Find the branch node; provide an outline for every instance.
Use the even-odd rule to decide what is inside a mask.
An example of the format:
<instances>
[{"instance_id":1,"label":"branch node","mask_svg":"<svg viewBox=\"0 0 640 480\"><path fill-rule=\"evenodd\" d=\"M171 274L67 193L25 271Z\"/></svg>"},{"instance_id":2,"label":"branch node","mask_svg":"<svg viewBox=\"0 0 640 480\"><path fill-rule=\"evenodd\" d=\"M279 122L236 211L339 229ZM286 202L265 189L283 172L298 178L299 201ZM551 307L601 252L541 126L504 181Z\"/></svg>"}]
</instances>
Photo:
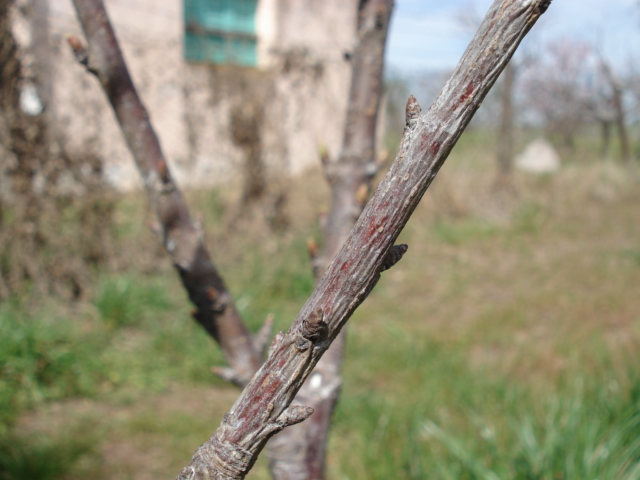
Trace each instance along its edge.
<instances>
[{"instance_id":1,"label":"branch node","mask_svg":"<svg viewBox=\"0 0 640 480\"><path fill-rule=\"evenodd\" d=\"M406 128L413 129L417 123L417 121L420 116L422 112L422 109L414 96L410 95L407 102L406 107L405 116L406 124Z\"/></svg>"},{"instance_id":2,"label":"branch node","mask_svg":"<svg viewBox=\"0 0 640 480\"><path fill-rule=\"evenodd\" d=\"M234 443L220 439L217 432L207 443L198 448L191 463L181 471L178 480L227 478L230 479L242 479L250 467L252 459L252 455L250 451L245 449Z\"/></svg>"},{"instance_id":3,"label":"branch node","mask_svg":"<svg viewBox=\"0 0 640 480\"><path fill-rule=\"evenodd\" d=\"M408 245L404 244L398 244L400 245L395 245L391 248L386 256L381 268L381 272L389 269L395 265L401 259L408 249Z\"/></svg>"},{"instance_id":4,"label":"branch node","mask_svg":"<svg viewBox=\"0 0 640 480\"><path fill-rule=\"evenodd\" d=\"M307 339L300 335L296 335L294 339L295 343L295 346L298 351L303 352L307 350L311 347L312 343L311 341Z\"/></svg>"},{"instance_id":5,"label":"branch node","mask_svg":"<svg viewBox=\"0 0 640 480\"><path fill-rule=\"evenodd\" d=\"M67 42L71 48L75 58L77 62L84 66L89 72L97 76L97 71L89 66L89 57L88 50L83 44L76 36L72 35L67 35Z\"/></svg>"},{"instance_id":6,"label":"branch node","mask_svg":"<svg viewBox=\"0 0 640 480\"><path fill-rule=\"evenodd\" d=\"M544 14L550 5L552 1L553 0L542 0L538 7L538 12L540 15Z\"/></svg>"},{"instance_id":7,"label":"branch node","mask_svg":"<svg viewBox=\"0 0 640 480\"><path fill-rule=\"evenodd\" d=\"M86 48L80 40L76 36L68 34L66 37L67 42L71 48L74 55L77 61L82 65L86 66L88 62L88 53Z\"/></svg>"},{"instance_id":8,"label":"branch node","mask_svg":"<svg viewBox=\"0 0 640 480\"><path fill-rule=\"evenodd\" d=\"M315 342L327 335L328 329L328 324L323 320L324 314L322 309L318 308L302 321L300 328L300 333L303 338L312 342Z\"/></svg>"},{"instance_id":9,"label":"branch node","mask_svg":"<svg viewBox=\"0 0 640 480\"><path fill-rule=\"evenodd\" d=\"M313 413L314 409L306 406L294 405L284 410L277 419L277 423L283 428L294 425L300 423L310 417Z\"/></svg>"}]
</instances>

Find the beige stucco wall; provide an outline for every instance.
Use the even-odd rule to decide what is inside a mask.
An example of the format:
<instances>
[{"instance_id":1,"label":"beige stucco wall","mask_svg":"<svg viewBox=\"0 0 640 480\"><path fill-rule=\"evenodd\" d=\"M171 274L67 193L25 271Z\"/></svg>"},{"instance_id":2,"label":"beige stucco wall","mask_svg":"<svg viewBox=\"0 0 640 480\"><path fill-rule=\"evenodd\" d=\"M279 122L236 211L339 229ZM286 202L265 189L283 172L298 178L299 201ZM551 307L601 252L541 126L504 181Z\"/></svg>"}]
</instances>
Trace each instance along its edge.
<instances>
[{"instance_id":1,"label":"beige stucco wall","mask_svg":"<svg viewBox=\"0 0 640 480\"><path fill-rule=\"evenodd\" d=\"M230 180L238 175L246 152L230 136L230 116L248 102L258 102L261 114L260 137L262 157L268 166L270 174L297 173L318 161L318 146L324 144L336 155L341 142L350 68L342 53L351 49L354 40L355 10L354 1L260 0L257 16L259 70L192 64L183 59L182 1L107 0L106 4L134 80L159 135L164 151L179 182L183 185L208 185ZM66 44L66 34L81 34L70 0L49 0L50 36L53 94L49 112L56 120L56 128L64 139L65 148L78 152L88 151L99 154L104 160L106 177L119 188L128 189L141 185L117 125L97 82L76 63Z\"/></svg>"}]
</instances>

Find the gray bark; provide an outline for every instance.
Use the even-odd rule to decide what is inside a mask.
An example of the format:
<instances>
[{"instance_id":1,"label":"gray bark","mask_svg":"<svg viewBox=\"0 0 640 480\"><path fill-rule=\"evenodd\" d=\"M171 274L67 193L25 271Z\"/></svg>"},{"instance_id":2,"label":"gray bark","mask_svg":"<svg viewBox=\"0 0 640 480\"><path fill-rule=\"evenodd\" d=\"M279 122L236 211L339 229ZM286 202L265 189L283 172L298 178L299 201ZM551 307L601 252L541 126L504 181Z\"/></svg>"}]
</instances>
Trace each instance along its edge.
<instances>
[{"instance_id":1,"label":"gray bark","mask_svg":"<svg viewBox=\"0 0 640 480\"><path fill-rule=\"evenodd\" d=\"M397 260L399 249L392 250L395 241L453 147L522 39L550 4L550 0L496 0L492 6L453 74L425 116L412 96L407 104L405 132L395 162L367 205L341 248L289 330L276 336L271 346L268 359L248 384L211 438L196 451L190 463L178 476L179 480L243 479L251 468L268 439L276 433L309 417L312 409L302 406L289 406L296 394L319 360L358 306L368 295L379 279L381 270L391 264L387 259L391 251Z\"/></svg>"}]
</instances>

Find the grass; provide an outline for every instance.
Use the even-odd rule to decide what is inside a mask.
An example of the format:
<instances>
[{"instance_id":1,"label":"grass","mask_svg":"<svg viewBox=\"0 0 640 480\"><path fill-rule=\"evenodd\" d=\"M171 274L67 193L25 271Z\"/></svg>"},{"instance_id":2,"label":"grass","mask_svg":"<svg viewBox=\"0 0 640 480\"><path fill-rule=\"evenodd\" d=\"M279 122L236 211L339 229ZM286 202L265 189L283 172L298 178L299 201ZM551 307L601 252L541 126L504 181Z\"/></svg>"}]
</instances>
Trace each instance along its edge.
<instances>
[{"instance_id":1,"label":"grass","mask_svg":"<svg viewBox=\"0 0 640 480\"><path fill-rule=\"evenodd\" d=\"M640 479L640 370L635 352L640 338L640 249L638 171L607 164L572 162L556 175L539 179L516 174L514 191L501 196L491 190L492 173L485 168L490 153L477 153L471 136L456 151L401 236L410 247L405 259L387 273L350 323L342 398L336 413L329 455L329 479ZM141 226L145 203L134 196L123 199L116 214L118 241L132 246L122 254L131 266L118 273L99 272L91 302L70 307L53 298L18 297L0 307L0 479L153 478L175 476L197 446L209 436L238 393L211 375L210 367L224 363L219 351L189 316L191 307L168 262L154 250L157 240ZM291 230L268 235L259 219L232 223L234 208L225 191L192 193L189 201L204 213L207 241L244 317L254 331L269 313L274 313L278 329L286 329L313 287L305 245L307 236L319 236L314 214L326 208L325 189L317 171L290 188ZM268 478L263 459L249 478Z\"/></svg>"}]
</instances>

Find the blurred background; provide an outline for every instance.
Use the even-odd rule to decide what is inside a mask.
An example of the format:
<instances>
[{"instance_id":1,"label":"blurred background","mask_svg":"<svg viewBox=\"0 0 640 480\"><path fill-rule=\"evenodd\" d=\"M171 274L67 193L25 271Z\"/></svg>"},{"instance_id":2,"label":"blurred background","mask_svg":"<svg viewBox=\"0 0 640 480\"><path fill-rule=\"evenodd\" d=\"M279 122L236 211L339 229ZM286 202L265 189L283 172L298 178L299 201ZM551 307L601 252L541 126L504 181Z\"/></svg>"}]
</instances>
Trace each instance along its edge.
<instances>
[{"instance_id":1,"label":"blurred background","mask_svg":"<svg viewBox=\"0 0 640 480\"><path fill-rule=\"evenodd\" d=\"M402 262L388 272L350 322L343 386L329 447L328 479L640 479L640 236L640 5L630 0L555 0L522 44L440 172L400 239L410 247ZM0 479L142 479L175 476L197 448L211 434L239 392L209 371L224 362L216 345L190 317L191 305L158 239L139 176L99 83L77 64L64 38L82 34L70 0L0 0ZM107 7L130 69L174 173L194 213L201 213L208 247L249 327L255 331L267 315L274 314L278 331L289 326L315 285L306 246L307 238L319 239L330 199L319 161L322 154L338 156L343 136L356 24L356 2L291 0L183 1L107 0ZM387 44L384 100L377 124L379 162L392 162L401 137L407 96L413 93L426 111L450 75L491 2L397 0ZM263 459L248 478L269 478Z\"/></svg>"}]
</instances>

